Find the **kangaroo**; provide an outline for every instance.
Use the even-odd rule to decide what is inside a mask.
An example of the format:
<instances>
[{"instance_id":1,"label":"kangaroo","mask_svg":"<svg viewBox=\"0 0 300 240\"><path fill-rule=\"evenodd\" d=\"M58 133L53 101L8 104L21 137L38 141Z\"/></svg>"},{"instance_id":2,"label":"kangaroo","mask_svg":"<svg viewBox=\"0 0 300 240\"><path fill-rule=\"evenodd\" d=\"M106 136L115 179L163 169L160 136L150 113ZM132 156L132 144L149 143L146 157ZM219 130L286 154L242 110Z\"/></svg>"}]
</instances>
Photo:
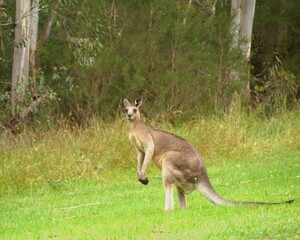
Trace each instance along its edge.
<instances>
[{"instance_id":1,"label":"kangaroo","mask_svg":"<svg viewBox=\"0 0 300 240\"><path fill-rule=\"evenodd\" d=\"M125 107L125 115L130 124L130 129L129 138L137 151L137 174L139 182L147 186L149 181L146 175L147 167L151 159L155 160L155 164L162 170L162 179L165 190L165 211L172 211L174 208L174 199L173 192L175 187L177 188L178 198L178 206L181 210L187 208L185 195L190 193L194 190L197 189L214 204L234 206L247 205L261 205L272 204L291 203L295 200L290 200L283 202L276 203L256 202L242 202L227 200L216 193L210 181L203 161L199 153L189 142L182 138L173 134L150 127L142 122L139 109L142 103L142 98L137 98L133 105L125 98L123 102Z\"/></svg>"}]
</instances>

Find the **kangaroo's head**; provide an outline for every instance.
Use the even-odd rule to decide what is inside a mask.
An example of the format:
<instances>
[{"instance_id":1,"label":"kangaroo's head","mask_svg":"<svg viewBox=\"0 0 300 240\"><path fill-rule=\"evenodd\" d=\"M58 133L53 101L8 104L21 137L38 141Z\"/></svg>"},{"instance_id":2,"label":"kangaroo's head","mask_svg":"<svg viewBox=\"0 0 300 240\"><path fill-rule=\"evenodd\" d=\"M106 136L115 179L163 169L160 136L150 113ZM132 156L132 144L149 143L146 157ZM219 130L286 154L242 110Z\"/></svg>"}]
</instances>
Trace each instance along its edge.
<instances>
[{"instance_id":1,"label":"kangaroo's head","mask_svg":"<svg viewBox=\"0 0 300 240\"><path fill-rule=\"evenodd\" d=\"M124 99L123 101L125 108L125 115L128 120L132 122L140 119L140 115L139 108L141 106L142 102L142 98L137 98L134 103L135 104L131 104L128 100L129 99Z\"/></svg>"}]
</instances>

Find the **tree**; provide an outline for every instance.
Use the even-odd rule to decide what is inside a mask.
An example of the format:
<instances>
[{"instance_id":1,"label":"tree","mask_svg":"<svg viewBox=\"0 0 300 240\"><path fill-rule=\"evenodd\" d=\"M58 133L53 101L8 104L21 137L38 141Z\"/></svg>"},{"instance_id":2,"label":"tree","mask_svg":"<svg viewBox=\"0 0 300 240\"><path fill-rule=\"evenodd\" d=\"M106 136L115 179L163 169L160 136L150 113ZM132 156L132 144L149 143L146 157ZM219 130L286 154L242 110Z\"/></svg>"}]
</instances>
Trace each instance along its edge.
<instances>
[{"instance_id":1,"label":"tree","mask_svg":"<svg viewBox=\"0 0 300 240\"><path fill-rule=\"evenodd\" d=\"M21 109L21 105L24 104L25 99L26 95L26 90L28 85L30 73L30 68L32 71L35 67L35 60L37 39L38 29L38 8L39 0L16 0L16 14L15 37L15 41L13 61L12 77L11 92L11 117L15 118L19 116L24 117L27 115L32 108L32 106L28 106L28 108Z\"/></svg>"},{"instance_id":2,"label":"tree","mask_svg":"<svg viewBox=\"0 0 300 240\"><path fill-rule=\"evenodd\" d=\"M255 9L255 6L256 0L231 0L231 13L233 17L231 29L233 36L233 40L232 47L237 47L239 44L241 37L242 39L241 45L241 49L246 60L248 61L250 60L251 44L252 32Z\"/></svg>"},{"instance_id":3,"label":"tree","mask_svg":"<svg viewBox=\"0 0 300 240\"><path fill-rule=\"evenodd\" d=\"M39 17L38 13L39 7L39 0L32 0L31 3L32 4L31 6L30 33L29 37L30 41L29 58L29 69L32 71L32 75L35 75L36 69L36 55L37 47L38 31L38 27Z\"/></svg>"},{"instance_id":4,"label":"tree","mask_svg":"<svg viewBox=\"0 0 300 240\"><path fill-rule=\"evenodd\" d=\"M253 24L256 0L231 0L231 14L233 17L231 27L231 32L233 36L232 49L240 47L243 55L247 63L251 62L250 61L251 44ZM239 72L234 69L231 69L230 74L231 79L240 81L242 80ZM250 82L246 80L245 84L246 94L249 98L250 90ZM250 76L250 69L247 70L248 76Z\"/></svg>"}]
</instances>

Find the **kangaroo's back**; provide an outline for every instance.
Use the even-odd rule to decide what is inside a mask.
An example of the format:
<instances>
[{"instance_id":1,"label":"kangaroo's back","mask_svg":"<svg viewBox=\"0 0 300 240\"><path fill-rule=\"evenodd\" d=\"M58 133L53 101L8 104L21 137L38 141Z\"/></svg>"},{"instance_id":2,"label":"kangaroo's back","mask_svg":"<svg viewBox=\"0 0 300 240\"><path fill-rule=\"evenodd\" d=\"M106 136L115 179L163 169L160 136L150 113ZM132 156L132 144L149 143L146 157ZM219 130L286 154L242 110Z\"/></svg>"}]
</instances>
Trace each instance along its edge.
<instances>
[{"instance_id":1,"label":"kangaroo's back","mask_svg":"<svg viewBox=\"0 0 300 240\"><path fill-rule=\"evenodd\" d=\"M186 140L176 135L160 130L152 129L151 134L155 146L153 158L158 166L161 167L161 161L165 159L169 155L174 155L178 156L176 163L180 165L181 167L186 168L190 168L191 161L202 162L201 157L197 150Z\"/></svg>"}]
</instances>

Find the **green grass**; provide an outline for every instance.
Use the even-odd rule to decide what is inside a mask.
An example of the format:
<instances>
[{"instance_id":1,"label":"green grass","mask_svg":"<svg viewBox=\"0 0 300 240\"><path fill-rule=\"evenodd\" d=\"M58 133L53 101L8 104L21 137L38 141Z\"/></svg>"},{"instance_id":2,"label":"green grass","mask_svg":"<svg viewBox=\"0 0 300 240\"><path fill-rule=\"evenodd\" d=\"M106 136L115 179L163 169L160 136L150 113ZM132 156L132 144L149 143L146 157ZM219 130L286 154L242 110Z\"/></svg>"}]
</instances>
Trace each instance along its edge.
<instances>
[{"instance_id":1,"label":"green grass","mask_svg":"<svg viewBox=\"0 0 300 240\"><path fill-rule=\"evenodd\" d=\"M128 127L125 121L107 124L96 121L88 128L62 126L41 131L28 130L16 136L8 136L1 132L0 143L0 239L196 239L300 239L300 136L300 115L298 111L267 119L263 119L251 114L227 115L221 118L202 118L175 126L165 123L160 124L153 122L154 126L177 134L189 140L200 152L204 159L213 184L217 192L228 199L244 201L282 201L295 198L295 202L290 205L262 206L258 207L233 207L215 206L197 192L190 194L187 198L189 208L185 211L164 212L164 193L159 170L152 164L148 172L150 182L149 186L144 186L137 181L135 172L136 152L128 140Z\"/></svg>"},{"instance_id":2,"label":"green grass","mask_svg":"<svg viewBox=\"0 0 300 240\"><path fill-rule=\"evenodd\" d=\"M216 206L212 204L197 192L188 195L187 199L189 208L185 211L176 209L172 212L164 212L164 193L159 171L153 167L149 171L150 184L146 186L138 183L133 169L114 171L115 176L109 183L93 180L77 180L48 186L41 191L25 192L14 195L9 194L0 199L0 239L196 239L250 239L300 239L299 165L300 153L295 151L283 153L277 156L254 158L247 158L243 161L224 159L217 159L218 164L210 164L208 168L209 173L216 190L225 197L236 200L277 201L282 201L292 198L296 198L295 203L272 206L244 207L236 207Z\"/></svg>"}]
</instances>

